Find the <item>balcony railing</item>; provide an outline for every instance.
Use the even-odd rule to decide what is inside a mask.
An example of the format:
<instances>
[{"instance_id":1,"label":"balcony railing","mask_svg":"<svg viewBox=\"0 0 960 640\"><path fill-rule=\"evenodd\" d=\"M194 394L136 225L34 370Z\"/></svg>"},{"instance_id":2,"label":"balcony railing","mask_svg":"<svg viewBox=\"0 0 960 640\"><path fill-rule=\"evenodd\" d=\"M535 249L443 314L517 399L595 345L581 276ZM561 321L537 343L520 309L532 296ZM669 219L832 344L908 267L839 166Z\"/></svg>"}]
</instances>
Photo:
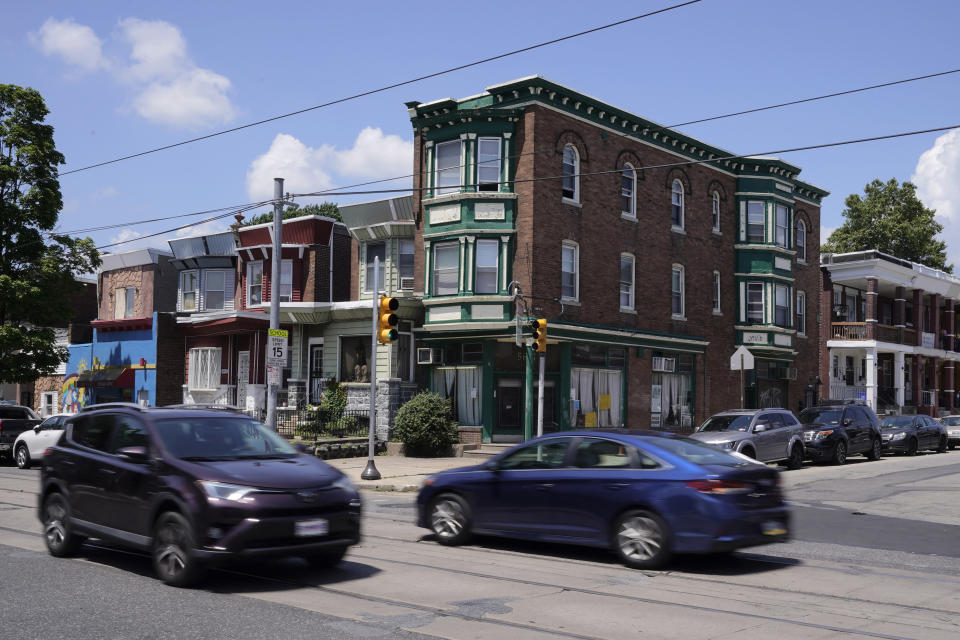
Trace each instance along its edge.
<instances>
[{"instance_id":1,"label":"balcony railing","mask_svg":"<svg viewBox=\"0 0 960 640\"><path fill-rule=\"evenodd\" d=\"M909 345L916 345L916 330L911 328L904 328L904 338L903 343Z\"/></svg>"},{"instance_id":2,"label":"balcony railing","mask_svg":"<svg viewBox=\"0 0 960 640\"><path fill-rule=\"evenodd\" d=\"M877 324L877 340L890 343L900 343L899 329L893 326L882 324Z\"/></svg>"},{"instance_id":3,"label":"balcony railing","mask_svg":"<svg viewBox=\"0 0 960 640\"><path fill-rule=\"evenodd\" d=\"M830 387L830 398L837 400L857 400L866 398L866 386L862 385L847 385L842 382L831 382Z\"/></svg>"},{"instance_id":4,"label":"balcony railing","mask_svg":"<svg viewBox=\"0 0 960 640\"><path fill-rule=\"evenodd\" d=\"M865 340L867 336L866 323L862 322L832 322L832 338L842 340Z\"/></svg>"}]
</instances>

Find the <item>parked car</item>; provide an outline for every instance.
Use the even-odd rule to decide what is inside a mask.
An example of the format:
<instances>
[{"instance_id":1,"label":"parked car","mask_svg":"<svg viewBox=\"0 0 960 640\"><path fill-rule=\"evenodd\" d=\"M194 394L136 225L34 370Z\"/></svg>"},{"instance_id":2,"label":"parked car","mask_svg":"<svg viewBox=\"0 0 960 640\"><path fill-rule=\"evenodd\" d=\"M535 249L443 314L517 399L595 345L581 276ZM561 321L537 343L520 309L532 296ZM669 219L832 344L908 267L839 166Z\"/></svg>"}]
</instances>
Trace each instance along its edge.
<instances>
[{"instance_id":1,"label":"parked car","mask_svg":"<svg viewBox=\"0 0 960 640\"><path fill-rule=\"evenodd\" d=\"M28 407L8 403L0 404L0 459L13 460L14 443L20 434L31 429L42 421L33 410Z\"/></svg>"},{"instance_id":2,"label":"parked car","mask_svg":"<svg viewBox=\"0 0 960 640\"><path fill-rule=\"evenodd\" d=\"M902 416L889 416L884 418L881 423L884 453L903 453L910 456L914 455L921 450L935 450L939 452L946 452L948 444L948 437L944 425L928 416L920 415L904 415Z\"/></svg>"},{"instance_id":3,"label":"parked car","mask_svg":"<svg viewBox=\"0 0 960 640\"><path fill-rule=\"evenodd\" d=\"M941 419L941 422L945 427L947 431L948 443L948 447L953 450L960 442L960 415L952 415L950 416L946 416Z\"/></svg>"},{"instance_id":4,"label":"parked car","mask_svg":"<svg viewBox=\"0 0 960 640\"><path fill-rule=\"evenodd\" d=\"M780 408L767 408L769 409L735 410L726 411L710 417L690 437L725 449L738 452L762 462L781 462L791 469L801 468L804 456L803 429L796 417L788 410Z\"/></svg>"},{"instance_id":5,"label":"parked car","mask_svg":"<svg viewBox=\"0 0 960 640\"><path fill-rule=\"evenodd\" d=\"M18 467L22 469L28 468L33 464L40 462L46 449L57 443L63 431L63 423L71 414L56 414L46 418L42 422L23 432L16 438L13 448L15 461Z\"/></svg>"},{"instance_id":6,"label":"parked car","mask_svg":"<svg viewBox=\"0 0 960 640\"><path fill-rule=\"evenodd\" d=\"M590 430L546 435L519 445L479 465L444 471L427 478L417 497L418 525L431 530L442 545L465 544L474 533L610 548L627 567L652 568L663 566L674 553L707 553L776 542L788 539L790 514L779 487L779 471L691 439L664 432Z\"/></svg>"},{"instance_id":7,"label":"parked car","mask_svg":"<svg viewBox=\"0 0 960 640\"><path fill-rule=\"evenodd\" d=\"M302 556L315 566L327 567L340 561L349 547L360 540L361 501L355 488L344 474L311 455L304 455L270 429L243 414L223 411L151 409L132 405L111 404L92 406L66 421L64 438L50 449L42 466L39 512L47 548L53 556L71 555L88 535L151 553L156 574L169 585L184 586L196 580L207 565L253 556Z\"/></svg>"},{"instance_id":8,"label":"parked car","mask_svg":"<svg viewBox=\"0 0 960 640\"><path fill-rule=\"evenodd\" d=\"M883 443L879 419L869 406L861 404L827 404L826 406L812 407L804 410L800 413L799 420L804 426L804 443L807 458L814 461L830 461L834 464L841 465L845 463L848 455L864 454L869 460L877 460L881 457Z\"/></svg>"}]
</instances>

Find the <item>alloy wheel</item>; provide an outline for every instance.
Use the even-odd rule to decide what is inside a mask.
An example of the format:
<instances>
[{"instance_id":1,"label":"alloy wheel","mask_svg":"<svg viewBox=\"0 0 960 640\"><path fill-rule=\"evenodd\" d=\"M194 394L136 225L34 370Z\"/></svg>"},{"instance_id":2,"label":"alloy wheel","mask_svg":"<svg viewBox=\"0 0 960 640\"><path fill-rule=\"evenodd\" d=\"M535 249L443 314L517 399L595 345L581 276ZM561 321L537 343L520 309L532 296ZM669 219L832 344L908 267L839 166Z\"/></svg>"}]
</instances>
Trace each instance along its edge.
<instances>
[{"instance_id":1,"label":"alloy wheel","mask_svg":"<svg viewBox=\"0 0 960 640\"><path fill-rule=\"evenodd\" d=\"M17 451L16 456L16 463L19 468L24 469L29 467L29 456L27 451L24 446L20 446Z\"/></svg>"},{"instance_id":2,"label":"alloy wheel","mask_svg":"<svg viewBox=\"0 0 960 640\"><path fill-rule=\"evenodd\" d=\"M159 570L163 575L164 580L175 579L185 570L187 562L184 546L184 532L179 523L168 519L158 533L158 543L156 552L156 564Z\"/></svg>"},{"instance_id":3,"label":"alloy wheel","mask_svg":"<svg viewBox=\"0 0 960 640\"><path fill-rule=\"evenodd\" d=\"M656 557L660 554L664 541L664 535L659 523L645 515L636 515L622 521L616 535L617 544L623 556L632 561L648 561Z\"/></svg>"},{"instance_id":4,"label":"alloy wheel","mask_svg":"<svg viewBox=\"0 0 960 640\"><path fill-rule=\"evenodd\" d=\"M431 514L431 527L435 534L442 539L451 539L455 538L462 533L466 525L466 518L461 504L450 498L445 498L440 500L435 504Z\"/></svg>"},{"instance_id":5,"label":"alloy wheel","mask_svg":"<svg viewBox=\"0 0 960 640\"><path fill-rule=\"evenodd\" d=\"M67 534L65 528L64 522L66 514L66 510L60 500L51 500L46 509L44 528L44 535L48 546L52 549L59 549L63 548Z\"/></svg>"},{"instance_id":6,"label":"alloy wheel","mask_svg":"<svg viewBox=\"0 0 960 640\"><path fill-rule=\"evenodd\" d=\"M834 457L834 464L841 465L845 464L846 458L846 447L845 443L841 441L836 446Z\"/></svg>"}]
</instances>

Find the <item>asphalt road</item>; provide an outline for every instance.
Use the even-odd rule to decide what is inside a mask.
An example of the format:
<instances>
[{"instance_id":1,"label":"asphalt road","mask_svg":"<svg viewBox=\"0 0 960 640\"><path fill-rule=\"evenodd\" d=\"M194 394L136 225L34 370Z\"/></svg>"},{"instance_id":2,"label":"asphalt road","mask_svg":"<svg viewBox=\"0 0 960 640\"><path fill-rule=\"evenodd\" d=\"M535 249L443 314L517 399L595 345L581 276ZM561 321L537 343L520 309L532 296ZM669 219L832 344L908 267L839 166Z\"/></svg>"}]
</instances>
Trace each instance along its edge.
<instances>
[{"instance_id":1,"label":"asphalt road","mask_svg":"<svg viewBox=\"0 0 960 640\"><path fill-rule=\"evenodd\" d=\"M247 564L213 572L201 589L168 589L152 577L149 559L140 554L88 544L78 559L58 560L45 554L35 515L36 470L0 469L0 592L4 633L16 629L16 637L57 638L303 638L625 638L820 638L956 638L960 620L960 503L954 499L960 475L960 452L868 462L852 460L846 467L810 466L781 475L795 510L793 541L723 556L681 557L664 572L628 571L602 550L484 538L465 548L445 548L414 526L413 494L365 493L365 539L336 570L316 571L297 559Z\"/></svg>"}]
</instances>

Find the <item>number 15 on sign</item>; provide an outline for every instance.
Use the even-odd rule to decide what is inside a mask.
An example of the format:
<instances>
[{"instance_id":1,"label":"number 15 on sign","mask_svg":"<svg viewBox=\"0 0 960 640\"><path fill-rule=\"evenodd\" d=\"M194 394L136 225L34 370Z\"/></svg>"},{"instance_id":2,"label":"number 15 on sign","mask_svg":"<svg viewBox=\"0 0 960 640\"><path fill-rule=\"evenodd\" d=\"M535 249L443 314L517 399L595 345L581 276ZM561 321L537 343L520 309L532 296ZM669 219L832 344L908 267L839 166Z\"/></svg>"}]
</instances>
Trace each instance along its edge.
<instances>
[{"instance_id":1,"label":"number 15 on sign","mask_svg":"<svg viewBox=\"0 0 960 640\"><path fill-rule=\"evenodd\" d=\"M287 361L288 335L288 330L271 329L268 333L269 335L266 347L266 364L284 367Z\"/></svg>"}]
</instances>

